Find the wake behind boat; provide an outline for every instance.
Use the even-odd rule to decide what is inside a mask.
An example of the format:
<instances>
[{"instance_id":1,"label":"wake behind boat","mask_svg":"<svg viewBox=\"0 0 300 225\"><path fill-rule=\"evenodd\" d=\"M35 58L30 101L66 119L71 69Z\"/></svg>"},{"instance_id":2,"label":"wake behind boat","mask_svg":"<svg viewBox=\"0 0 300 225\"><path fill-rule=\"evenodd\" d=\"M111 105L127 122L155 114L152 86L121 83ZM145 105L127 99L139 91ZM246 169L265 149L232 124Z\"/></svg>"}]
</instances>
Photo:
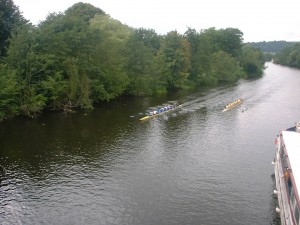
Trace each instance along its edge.
<instances>
[{"instance_id":1,"label":"wake behind boat","mask_svg":"<svg viewBox=\"0 0 300 225\"><path fill-rule=\"evenodd\" d=\"M299 201L300 175L300 121L295 126L287 129L288 130L281 131L275 140L276 147L274 161L273 159L272 163L275 167L274 168L276 184L276 190L274 190L274 194L276 194L278 199L278 205L280 206L275 209L280 215L282 225L299 225L299 219L300 199Z\"/></svg>"},{"instance_id":2,"label":"wake behind boat","mask_svg":"<svg viewBox=\"0 0 300 225\"><path fill-rule=\"evenodd\" d=\"M141 121L146 120L159 115L163 114L167 112L172 111L177 108L181 106L179 105L178 105L177 101L169 101L169 102L160 106L154 107L152 108L147 110L145 114L147 115L139 119Z\"/></svg>"},{"instance_id":3,"label":"wake behind boat","mask_svg":"<svg viewBox=\"0 0 300 225\"><path fill-rule=\"evenodd\" d=\"M241 104L242 100L240 98L236 99L236 100L232 102L227 104L222 111L223 112L224 112L233 108Z\"/></svg>"}]
</instances>

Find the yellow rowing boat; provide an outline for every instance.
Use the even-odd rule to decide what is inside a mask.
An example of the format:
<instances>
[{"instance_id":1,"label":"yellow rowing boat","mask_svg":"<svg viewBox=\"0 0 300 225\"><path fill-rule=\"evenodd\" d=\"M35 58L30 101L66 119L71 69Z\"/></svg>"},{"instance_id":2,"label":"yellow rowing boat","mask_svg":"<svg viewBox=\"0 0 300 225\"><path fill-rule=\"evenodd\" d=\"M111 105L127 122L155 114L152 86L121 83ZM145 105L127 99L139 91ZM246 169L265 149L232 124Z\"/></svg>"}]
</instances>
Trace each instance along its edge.
<instances>
[{"instance_id":1,"label":"yellow rowing boat","mask_svg":"<svg viewBox=\"0 0 300 225\"><path fill-rule=\"evenodd\" d=\"M232 102L227 104L222 111L223 112L224 112L233 108L236 107L236 106L241 104L242 100L240 98L236 99L236 100Z\"/></svg>"}]
</instances>

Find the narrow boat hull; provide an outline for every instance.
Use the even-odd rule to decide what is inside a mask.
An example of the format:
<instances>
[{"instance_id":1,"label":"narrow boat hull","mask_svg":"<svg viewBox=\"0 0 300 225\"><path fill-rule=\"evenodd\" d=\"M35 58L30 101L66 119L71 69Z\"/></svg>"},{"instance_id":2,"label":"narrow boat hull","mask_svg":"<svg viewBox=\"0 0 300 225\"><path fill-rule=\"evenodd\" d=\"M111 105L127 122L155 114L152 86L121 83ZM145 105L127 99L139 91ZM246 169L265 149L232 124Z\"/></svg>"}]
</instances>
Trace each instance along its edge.
<instances>
[{"instance_id":1,"label":"narrow boat hull","mask_svg":"<svg viewBox=\"0 0 300 225\"><path fill-rule=\"evenodd\" d=\"M175 107L170 109L156 114L150 115L145 116L139 119L141 121L143 121L157 116L167 113L171 111L173 111L181 107L181 105L177 105L179 106L175 106Z\"/></svg>"},{"instance_id":2,"label":"narrow boat hull","mask_svg":"<svg viewBox=\"0 0 300 225\"><path fill-rule=\"evenodd\" d=\"M233 108L234 108L242 103L242 100L239 98L233 102L227 104L222 111L223 112L225 112Z\"/></svg>"},{"instance_id":3,"label":"narrow boat hull","mask_svg":"<svg viewBox=\"0 0 300 225\"><path fill-rule=\"evenodd\" d=\"M141 121L146 120L150 118L150 116L146 116L139 119Z\"/></svg>"}]
</instances>

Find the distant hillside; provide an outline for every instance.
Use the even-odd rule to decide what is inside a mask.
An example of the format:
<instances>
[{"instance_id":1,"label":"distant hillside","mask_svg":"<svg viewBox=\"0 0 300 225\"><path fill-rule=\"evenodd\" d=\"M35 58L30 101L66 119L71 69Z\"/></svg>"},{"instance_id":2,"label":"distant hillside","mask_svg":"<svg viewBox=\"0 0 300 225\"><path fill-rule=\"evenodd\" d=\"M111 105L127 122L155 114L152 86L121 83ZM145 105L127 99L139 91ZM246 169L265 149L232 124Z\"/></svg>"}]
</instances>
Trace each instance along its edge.
<instances>
[{"instance_id":1,"label":"distant hillside","mask_svg":"<svg viewBox=\"0 0 300 225\"><path fill-rule=\"evenodd\" d=\"M287 47L293 46L296 42L277 41L267 41L269 42L264 41L262 42L252 42L246 43L255 48L257 48L264 52L275 53L279 52L283 49Z\"/></svg>"}]
</instances>

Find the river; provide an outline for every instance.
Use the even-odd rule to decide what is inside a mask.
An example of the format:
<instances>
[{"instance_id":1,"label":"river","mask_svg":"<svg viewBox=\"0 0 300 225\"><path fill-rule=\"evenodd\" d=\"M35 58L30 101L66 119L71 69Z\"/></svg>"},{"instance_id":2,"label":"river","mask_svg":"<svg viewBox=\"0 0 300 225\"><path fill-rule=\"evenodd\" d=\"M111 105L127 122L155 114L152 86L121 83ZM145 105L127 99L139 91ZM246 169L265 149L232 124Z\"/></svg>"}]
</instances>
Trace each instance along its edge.
<instances>
[{"instance_id":1,"label":"river","mask_svg":"<svg viewBox=\"0 0 300 225\"><path fill-rule=\"evenodd\" d=\"M263 77L253 80L243 80L233 85L229 85L193 93L157 98L125 98L98 106L91 112L78 112L67 116L63 114L53 113L42 115L35 119L18 118L0 124L0 164L4 173L1 178L0 191L0 224L54 224L153 225L163 224L194 225L257 225L280 224L278 216L274 210L277 203L272 193L274 188L272 159L274 155L274 140L279 130L293 126L295 122L299 121L300 71L267 62ZM138 119L148 106L154 106L176 98L182 105L181 109L141 122ZM243 99L242 105L223 113L222 106L238 97Z\"/></svg>"}]
</instances>

